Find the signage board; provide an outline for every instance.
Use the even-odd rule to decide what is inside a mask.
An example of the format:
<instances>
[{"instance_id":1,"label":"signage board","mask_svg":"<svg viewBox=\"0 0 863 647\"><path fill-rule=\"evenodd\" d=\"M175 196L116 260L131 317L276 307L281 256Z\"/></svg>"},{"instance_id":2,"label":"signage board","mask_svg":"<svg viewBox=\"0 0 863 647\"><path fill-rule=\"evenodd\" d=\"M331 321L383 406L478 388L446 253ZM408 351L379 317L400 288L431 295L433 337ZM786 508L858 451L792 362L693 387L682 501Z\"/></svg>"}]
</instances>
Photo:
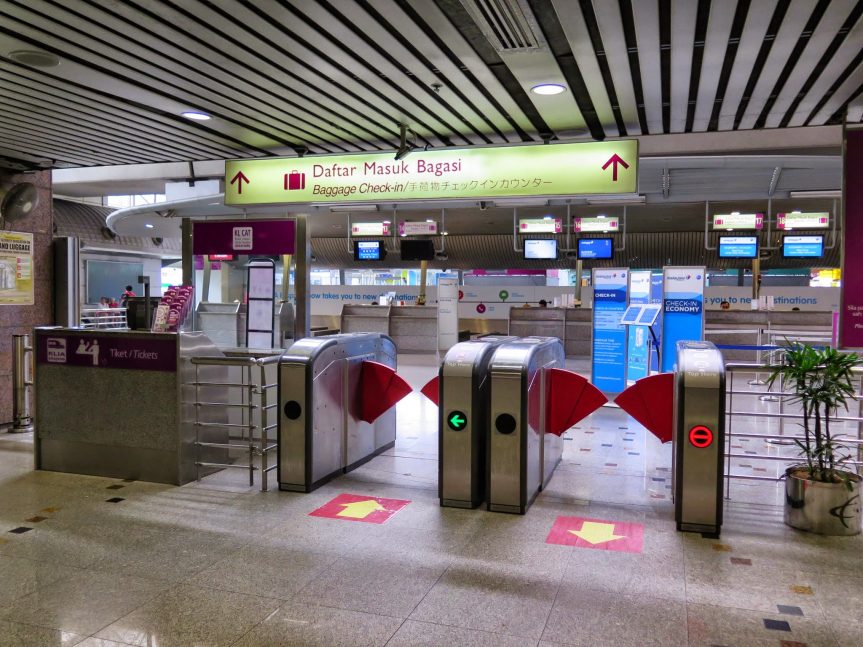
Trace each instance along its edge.
<instances>
[{"instance_id":1,"label":"signage board","mask_svg":"<svg viewBox=\"0 0 863 647\"><path fill-rule=\"evenodd\" d=\"M176 372L177 368L177 336L132 335L126 336L114 333L92 334L74 334L60 330L37 335L36 364L51 365Z\"/></svg>"},{"instance_id":2,"label":"signage board","mask_svg":"<svg viewBox=\"0 0 863 647\"><path fill-rule=\"evenodd\" d=\"M619 219L616 217L609 217L599 216L597 217L573 218L573 227L575 232L615 232L619 231Z\"/></svg>"},{"instance_id":3,"label":"signage board","mask_svg":"<svg viewBox=\"0 0 863 647\"><path fill-rule=\"evenodd\" d=\"M863 183L851 180L858 176L863 165L863 130L847 130L845 134L845 144L843 198L844 203L842 229L842 275L840 303L839 348L863 348L863 282L854 279L847 280L851 277L859 277L863 271L863 254L856 254L854 248L863 238Z\"/></svg>"},{"instance_id":4,"label":"signage board","mask_svg":"<svg viewBox=\"0 0 863 647\"><path fill-rule=\"evenodd\" d=\"M2 231L0 235L0 305L34 305L33 238L33 233Z\"/></svg>"},{"instance_id":5,"label":"signage board","mask_svg":"<svg viewBox=\"0 0 863 647\"><path fill-rule=\"evenodd\" d=\"M626 352L627 336L626 327L620 323L627 306L628 270L624 268L593 270L593 280L594 290L591 382L603 392L621 393L626 387Z\"/></svg>"},{"instance_id":6,"label":"signage board","mask_svg":"<svg viewBox=\"0 0 863 647\"><path fill-rule=\"evenodd\" d=\"M404 221L399 223L398 227L400 236L413 236L436 235L438 234L438 230L437 223L432 221L424 221L418 222Z\"/></svg>"},{"instance_id":7,"label":"signage board","mask_svg":"<svg viewBox=\"0 0 863 647\"><path fill-rule=\"evenodd\" d=\"M673 371L677 356L676 345L678 341L702 341L704 336L704 309L705 267L666 267L663 271L663 298L661 370L665 372Z\"/></svg>"},{"instance_id":8,"label":"signage board","mask_svg":"<svg viewBox=\"0 0 863 647\"><path fill-rule=\"evenodd\" d=\"M475 199L610 194L632 194L637 192L638 144L636 140L615 141L415 151L401 160L394 160L392 152L325 156L231 160L226 162L225 205L398 202L417 200Z\"/></svg>"},{"instance_id":9,"label":"signage board","mask_svg":"<svg viewBox=\"0 0 863 647\"><path fill-rule=\"evenodd\" d=\"M662 316L658 317L654 316L654 323L652 326L652 338L655 344L650 361L651 370L656 371L660 371L660 360L662 333ZM650 304L657 305L661 311L663 298L663 273L659 271L653 271L651 276L650 299Z\"/></svg>"},{"instance_id":10,"label":"signage board","mask_svg":"<svg viewBox=\"0 0 863 647\"><path fill-rule=\"evenodd\" d=\"M823 212L803 213L801 212L777 213L777 229L783 230L802 229L816 229L829 227L829 213Z\"/></svg>"},{"instance_id":11,"label":"signage board","mask_svg":"<svg viewBox=\"0 0 863 647\"><path fill-rule=\"evenodd\" d=\"M193 254L200 255L240 253L250 255L272 255L293 254L295 249L295 220L249 220L229 221L220 220L193 222Z\"/></svg>"},{"instance_id":12,"label":"signage board","mask_svg":"<svg viewBox=\"0 0 863 647\"><path fill-rule=\"evenodd\" d=\"M557 234L562 233L562 220L559 218L546 217L537 219L519 219L518 231L522 234L545 233L553 233Z\"/></svg>"},{"instance_id":13,"label":"signage board","mask_svg":"<svg viewBox=\"0 0 863 647\"><path fill-rule=\"evenodd\" d=\"M737 230L750 230L754 229L759 230L763 228L764 215L760 213L745 214L736 212L729 214L717 214L713 216L713 229L730 231Z\"/></svg>"},{"instance_id":14,"label":"signage board","mask_svg":"<svg viewBox=\"0 0 863 647\"><path fill-rule=\"evenodd\" d=\"M359 222L351 224L351 236L386 236L390 235L390 223L386 222Z\"/></svg>"},{"instance_id":15,"label":"signage board","mask_svg":"<svg viewBox=\"0 0 863 647\"><path fill-rule=\"evenodd\" d=\"M649 344L649 331L644 325L628 325L627 330L627 358L626 377L628 381L634 381L648 376ZM650 304L651 271L631 271L629 279L629 299L630 307L638 306L638 311L635 316L640 316L643 306ZM638 324L637 318L631 323Z\"/></svg>"}]
</instances>

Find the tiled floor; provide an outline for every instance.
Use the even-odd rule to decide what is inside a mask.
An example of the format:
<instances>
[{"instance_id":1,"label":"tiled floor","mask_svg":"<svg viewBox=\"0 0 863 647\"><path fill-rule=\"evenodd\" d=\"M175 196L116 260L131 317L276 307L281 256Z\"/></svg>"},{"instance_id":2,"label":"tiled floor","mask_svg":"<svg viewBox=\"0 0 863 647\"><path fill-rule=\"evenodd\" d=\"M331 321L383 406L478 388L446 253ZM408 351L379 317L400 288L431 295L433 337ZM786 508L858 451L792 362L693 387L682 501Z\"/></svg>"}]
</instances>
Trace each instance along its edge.
<instances>
[{"instance_id":1,"label":"tiled floor","mask_svg":"<svg viewBox=\"0 0 863 647\"><path fill-rule=\"evenodd\" d=\"M675 532L670 497L670 451L617 409L605 408L566 434L564 462L526 516L439 507L436 492L437 464L436 407L415 393L399 405L399 436L395 449L309 495L246 488L240 471L219 474L181 488L140 482L32 471L32 438L0 434L0 646L147 646L268 645L587 646L855 647L863 644L863 539L812 537L783 526L778 487L758 481L733 481L720 540ZM545 543L553 523L560 516L643 524L643 551L624 552ZM409 504L382 525L308 516L310 512L342 493L410 500ZM419 387L437 370L434 357L403 358L400 373ZM734 469L749 475L775 473L777 464L746 458L734 461ZM738 420L736 428L766 428L764 420ZM739 406L776 407L753 396ZM762 440L736 443L767 451Z\"/></svg>"}]
</instances>

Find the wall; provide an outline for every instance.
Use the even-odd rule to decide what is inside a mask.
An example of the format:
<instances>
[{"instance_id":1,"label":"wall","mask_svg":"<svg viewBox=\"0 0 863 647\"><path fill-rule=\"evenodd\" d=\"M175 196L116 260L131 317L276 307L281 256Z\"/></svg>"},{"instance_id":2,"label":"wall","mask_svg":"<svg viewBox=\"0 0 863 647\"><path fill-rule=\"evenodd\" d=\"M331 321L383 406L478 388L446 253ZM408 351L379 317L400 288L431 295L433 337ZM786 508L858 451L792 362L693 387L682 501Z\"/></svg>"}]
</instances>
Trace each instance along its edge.
<instances>
[{"instance_id":1,"label":"wall","mask_svg":"<svg viewBox=\"0 0 863 647\"><path fill-rule=\"evenodd\" d=\"M39 190L39 206L26 220L6 224L5 229L15 231L34 233L33 264L35 297L33 306L0 305L0 425L12 421L12 335L17 334L31 333L34 326L53 324L53 302L52 233L53 219L51 177L50 171L0 176L0 181L5 186L20 182L32 182Z\"/></svg>"},{"instance_id":2,"label":"wall","mask_svg":"<svg viewBox=\"0 0 863 647\"><path fill-rule=\"evenodd\" d=\"M79 274L80 280L80 292L82 304L91 306L99 304L86 304L87 288L86 284L87 276L87 261L91 260L102 261L139 262L143 264L144 272L150 279L151 296L161 296L161 259L138 256L131 254L109 254L86 252L80 252L81 265ZM116 288L109 296L119 300L125 286L119 283ZM133 290L138 296L143 296L144 292L143 286L139 284L133 284Z\"/></svg>"}]
</instances>

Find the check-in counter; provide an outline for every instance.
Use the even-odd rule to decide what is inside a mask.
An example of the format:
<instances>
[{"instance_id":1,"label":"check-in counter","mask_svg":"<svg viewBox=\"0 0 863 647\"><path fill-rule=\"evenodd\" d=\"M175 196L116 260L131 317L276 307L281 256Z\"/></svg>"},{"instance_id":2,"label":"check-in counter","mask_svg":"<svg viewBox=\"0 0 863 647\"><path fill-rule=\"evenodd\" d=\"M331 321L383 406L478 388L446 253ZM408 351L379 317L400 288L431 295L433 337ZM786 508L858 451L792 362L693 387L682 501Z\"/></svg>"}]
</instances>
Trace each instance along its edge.
<instances>
[{"instance_id":1,"label":"check-in counter","mask_svg":"<svg viewBox=\"0 0 863 647\"><path fill-rule=\"evenodd\" d=\"M205 335L217 346L227 348L236 347L244 343L246 312L246 305L239 303L227 303L205 302L201 301L198 305L195 315L197 329Z\"/></svg>"},{"instance_id":2,"label":"check-in counter","mask_svg":"<svg viewBox=\"0 0 863 647\"><path fill-rule=\"evenodd\" d=\"M817 345L829 342L832 332L832 314L828 312L774 311L706 310L705 323L705 339L719 346L764 346L783 343L787 339L800 339ZM754 350L719 348L725 361L744 362L759 362L763 358L760 352Z\"/></svg>"},{"instance_id":3,"label":"check-in counter","mask_svg":"<svg viewBox=\"0 0 863 647\"><path fill-rule=\"evenodd\" d=\"M195 479L195 400L227 403L227 394L224 388L203 386L195 392L195 370L190 360L195 356L224 356L204 333L155 333L131 331L93 330L58 328L36 328L34 346L36 365L34 384L36 430L34 443L36 469L119 478L127 478L180 485ZM227 423L227 407L209 407L199 410L198 421L219 425ZM220 384L227 383L227 367L209 366L199 368L198 380ZM228 459L223 448L203 447L197 457L204 462L223 463ZM202 428L199 439L211 443L227 442L226 427Z\"/></svg>"},{"instance_id":4,"label":"check-in counter","mask_svg":"<svg viewBox=\"0 0 863 647\"><path fill-rule=\"evenodd\" d=\"M565 353L567 357L578 357L589 358L591 354L592 328L592 309L586 308L566 308L565 336L564 341Z\"/></svg>"},{"instance_id":5,"label":"check-in counter","mask_svg":"<svg viewBox=\"0 0 863 647\"><path fill-rule=\"evenodd\" d=\"M342 308L340 327L342 333L369 332L376 332L389 335L389 320L390 306L360 305L353 305L345 304Z\"/></svg>"},{"instance_id":6,"label":"check-in counter","mask_svg":"<svg viewBox=\"0 0 863 647\"><path fill-rule=\"evenodd\" d=\"M438 312L436 307L430 306L392 306L390 310L389 333L399 352L436 352L438 344Z\"/></svg>"},{"instance_id":7,"label":"check-in counter","mask_svg":"<svg viewBox=\"0 0 863 647\"><path fill-rule=\"evenodd\" d=\"M554 337L563 341L565 337L565 308L533 307L529 308L519 307L512 307L509 313L509 335L521 337L531 336Z\"/></svg>"}]
</instances>

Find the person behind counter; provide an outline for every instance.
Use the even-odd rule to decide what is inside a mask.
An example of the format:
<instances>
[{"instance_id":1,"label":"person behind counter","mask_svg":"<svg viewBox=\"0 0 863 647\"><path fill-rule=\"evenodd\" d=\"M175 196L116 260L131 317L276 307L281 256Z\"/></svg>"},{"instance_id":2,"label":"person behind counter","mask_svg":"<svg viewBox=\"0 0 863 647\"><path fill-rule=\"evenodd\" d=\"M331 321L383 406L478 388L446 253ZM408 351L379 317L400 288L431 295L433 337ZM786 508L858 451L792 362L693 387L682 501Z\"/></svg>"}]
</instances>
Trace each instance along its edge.
<instances>
[{"instance_id":1,"label":"person behind counter","mask_svg":"<svg viewBox=\"0 0 863 647\"><path fill-rule=\"evenodd\" d=\"M131 285L126 285L125 289L120 298L120 304L122 307L126 307L126 303L128 298L137 296L133 290Z\"/></svg>"}]
</instances>

